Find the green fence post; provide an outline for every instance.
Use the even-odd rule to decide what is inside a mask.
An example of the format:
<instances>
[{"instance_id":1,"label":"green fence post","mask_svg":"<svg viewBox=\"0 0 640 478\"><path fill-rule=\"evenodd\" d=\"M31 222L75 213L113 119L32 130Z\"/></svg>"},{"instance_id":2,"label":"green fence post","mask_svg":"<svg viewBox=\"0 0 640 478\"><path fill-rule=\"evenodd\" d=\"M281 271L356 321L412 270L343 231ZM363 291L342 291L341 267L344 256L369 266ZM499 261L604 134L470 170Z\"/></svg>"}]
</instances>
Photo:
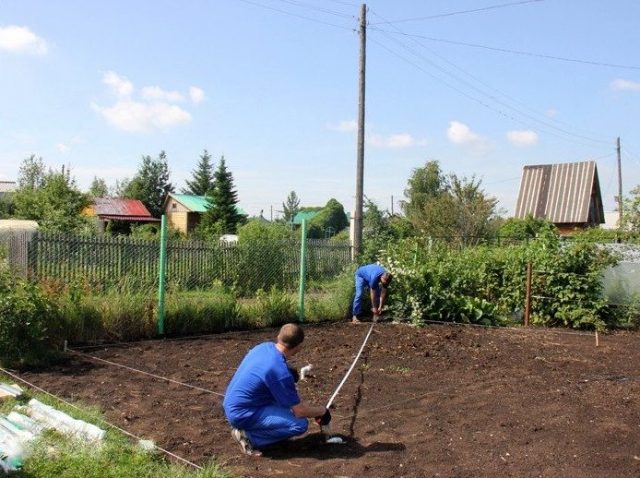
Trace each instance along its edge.
<instances>
[{"instance_id":1,"label":"green fence post","mask_svg":"<svg viewBox=\"0 0 640 478\"><path fill-rule=\"evenodd\" d=\"M301 238L300 266L299 296L299 311L298 315L300 323L304 321L304 296L306 273L306 242L307 240L306 235L307 224L306 219L302 219Z\"/></svg>"},{"instance_id":2,"label":"green fence post","mask_svg":"<svg viewBox=\"0 0 640 478\"><path fill-rule=\"evenodd\" d=\"M164 312L165 290L166 260L167 238L167 229L166 216L163 214L161 218L160 239L159 273L158 304L158 335L164 335Z\"/></svg>"}]
</instances>

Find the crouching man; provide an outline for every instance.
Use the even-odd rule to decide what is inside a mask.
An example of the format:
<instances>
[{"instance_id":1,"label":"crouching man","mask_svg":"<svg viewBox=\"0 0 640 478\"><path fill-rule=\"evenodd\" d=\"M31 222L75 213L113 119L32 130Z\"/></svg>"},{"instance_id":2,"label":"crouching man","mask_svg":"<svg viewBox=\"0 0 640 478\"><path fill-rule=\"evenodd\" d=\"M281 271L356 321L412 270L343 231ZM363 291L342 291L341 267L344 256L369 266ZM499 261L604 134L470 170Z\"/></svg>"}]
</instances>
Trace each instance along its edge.
<instances>
[{"instance_id":1,"label":"crouching man","mask_svg":"<svg viewBox=\"0 0 640 478\"><path fill-rule=\"evenodd\" d=\"M287 360L300 352L304 338L304 331L299 325L291 323L281 327L276 342L264 342L251 349L242 361L227 387L223 404L226 417L233 428L232 436L240 445L244 454L261 456L260 449L277 442L305 433L308 428L308 418L315 418L320 425L328 425L332 417L326 407L307 405L300 400L296 387L294 376L287 364Z\"/></svg>"}]
</instances>

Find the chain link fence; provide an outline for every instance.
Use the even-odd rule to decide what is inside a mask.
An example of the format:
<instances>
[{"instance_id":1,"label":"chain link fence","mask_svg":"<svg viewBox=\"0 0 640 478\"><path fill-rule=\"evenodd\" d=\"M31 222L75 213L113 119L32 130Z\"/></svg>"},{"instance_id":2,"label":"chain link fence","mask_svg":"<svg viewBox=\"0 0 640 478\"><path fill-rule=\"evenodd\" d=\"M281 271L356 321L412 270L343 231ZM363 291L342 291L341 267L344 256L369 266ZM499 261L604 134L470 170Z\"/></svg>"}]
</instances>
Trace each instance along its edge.
<instances>
[{"instance_id":1,"label":"chain link fence","mask_svg":"<svg viewBox=\"0 0 640 478\"><path fill-rule=\"evenodd\" d=\"M13 235L8 240L0 242L7 249L7 261L14 270L37 281L58 281L64 283L82 282L96 289L146 289L158 286L160 241L115 237L74 236L41 232L33 232L28 234ZM181 290L205 289L217 283L232 287L241 295L251 295L260 289L267 290L274 286L284 290L293 290L299 285L301 241L295 240L256 240L234 243L181 240L172 240L167 243L166 285ZM307 240L306 268L307 280L326 280L337 276L351 261L351 247L349 243L324 240Z\"/></svg>"}]
</instances>

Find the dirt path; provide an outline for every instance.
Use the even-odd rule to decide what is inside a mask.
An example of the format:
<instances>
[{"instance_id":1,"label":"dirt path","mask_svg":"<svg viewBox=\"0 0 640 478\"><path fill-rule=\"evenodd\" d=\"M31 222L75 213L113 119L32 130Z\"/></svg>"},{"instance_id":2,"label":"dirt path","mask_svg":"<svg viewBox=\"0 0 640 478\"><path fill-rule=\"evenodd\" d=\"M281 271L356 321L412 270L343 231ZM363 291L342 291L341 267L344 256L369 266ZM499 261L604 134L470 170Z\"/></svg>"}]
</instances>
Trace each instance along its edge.
<instances>
[{"instance_id":1,"label":"dirt path","mask_svg":"<svg viewBox=\"0 0 640 478\"><path fill-rule=\"evenodd\" d=\"M44 372L23 374L26 379L67 399L101 406L110 421L136 434L149 438L171 451L201 464L212 457L238 476L250 477L505 477L640 477L640 334L622 333L603 337L597 349L591 337L539 331L432 326L423 329L379 323L374 330L359 364L336 400L333 429L347 438L347 445L323 445L313 423L308 435L265 451L265 458L241 457L220 408L220 397L78 356L66 364ZM228 333L192 340L153 341L84 351L95 356L221 393L247 349L276 335L274 330L256 331ZM314 363L314 376L299 385L300 395L308 401L324 404L346 372L367 331L368 325L335 324L306 327L305 349L292 362L297 366Z\"/></svg>"}]
</instances>

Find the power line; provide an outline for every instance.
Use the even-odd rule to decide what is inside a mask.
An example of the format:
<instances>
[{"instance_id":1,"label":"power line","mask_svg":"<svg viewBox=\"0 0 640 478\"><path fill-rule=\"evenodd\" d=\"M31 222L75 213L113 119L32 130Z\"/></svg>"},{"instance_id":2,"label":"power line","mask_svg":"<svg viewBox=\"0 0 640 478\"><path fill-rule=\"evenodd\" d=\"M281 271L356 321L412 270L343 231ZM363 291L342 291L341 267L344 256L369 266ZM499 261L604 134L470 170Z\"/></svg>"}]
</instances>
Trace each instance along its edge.
<instances>
[{"instance_id":1,"label":"power line","mask_svg":"<svg viewBox=\"0 0 640 478\"><path fill-rule=\"evenodd\" d=\"M245 3L250 4L262 8L280 13L286 15L298 18L333 27L341 29L353 31L355 27L350 27L320 20L316 18L306 16L287 11L279 8L267 5L262 4L251 0L239 0Z\"/></svg>"},{"instance_id":2,"label":"power line","mask_svg":"<svg viewBox=\"0 0 640 478\"><path fill-rule=\"evenodd\" d=\"M301 8L305 8L317 11L324 13L341 17L346 18L355 18L355 15L347 14L342 12L321 7L309 3L296 0L279 0L279 1L293 5Z\"/></svg>"},{"instance_id":3,"label":"power line","mask_svg":"<svg viewBox=\"0 0 640 478\"><path fill-rule=\"evenodd\" d=\"M523 0L523 1L501 4L495 5L474 9L456 11L428 16L409 18L391 21L386 21L375 23L371 23L370 25L388 24L392 24L404 22L417 21L439 18L457 15L481 12L496 9L532 3L541 2L545 0Z\"/></svg>"},{"instance_id":4,"label":"power line","mask_svg":"<svg viewBox=\"0 0 640 478\"><path fill-rule=\"evenodd\" d=\"M390 38L403 48L415 56L459 82L487 97L502 106L522 116L538 123L546 127L560 132L565 135L593 142L602 143L608 143L608 141L600 140L577 134L539 119L508 104L465 80L460 78L454 74L418 53L410 47L394 38ZM401 55L373 39L371 40L378 44L383 48L407 62L460 94L509 119L530 128L531 126L525 122L464 91L421 67L414 62ZM546 130L546 132L565 140L569 139L554 132ZM442 57L440 58L456 68L461 69ZM421 46L425 46L417 42Z\"/></svg>"},{"instance_id":5,"label":"power line","mask_svg":"<svg viewBox=\"0 0 640 478\"><path fill-rule=\"evenodd\" d=\"M494 47L473 43L437 38L423 35L404 33L406 32L384 30L379 28L372 28L372 30L411 37L419 38L431 41L451 44L500 52L505 53L515 54L559 61L606 67L611 68L635 70L640 70L640 66L626 65L604 62L572 58L524 51L498 47Z\"/></svg>"}]
</instances>

